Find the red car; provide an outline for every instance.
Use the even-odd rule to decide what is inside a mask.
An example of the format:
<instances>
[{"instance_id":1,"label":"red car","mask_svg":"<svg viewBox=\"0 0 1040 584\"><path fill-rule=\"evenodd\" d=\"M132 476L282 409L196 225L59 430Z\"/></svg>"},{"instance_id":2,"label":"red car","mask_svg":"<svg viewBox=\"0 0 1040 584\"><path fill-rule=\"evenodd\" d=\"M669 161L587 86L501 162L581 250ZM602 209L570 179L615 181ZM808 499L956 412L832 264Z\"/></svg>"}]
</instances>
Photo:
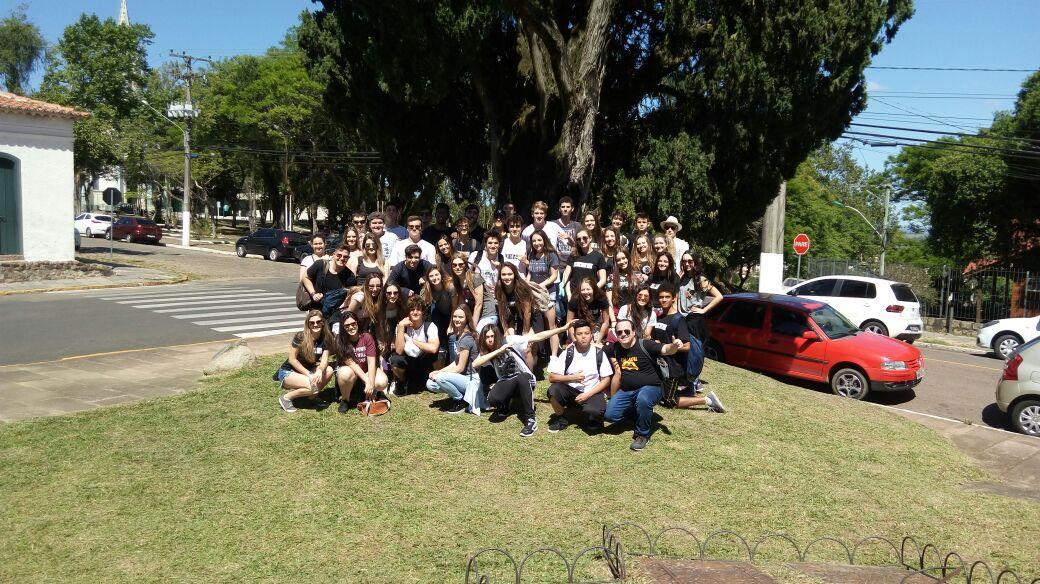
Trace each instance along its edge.
<instances>
[{"instance_id":1,"label":"red car","mask_svg":"<svg viewBox=\"0 0 1040 584\"><path fill-rule=\"evenodd\" d=\"M153 243L157 243L161 240L162 234L161 228L153 221L145 218L133 216L125 216L117 218L110 232L110 236L127 242L138 241L145 241Z\"/></svg>"},{"instance_id":2,"label":"red car","mask_svg":"<svg viewBox=\"0 0 1040 584\"><path fill-rule=\"evenodd\" d=\"M707 357L738 366L808 380L828 383L835 394L861 400L871 391L903 391L912 389L923 380L924 369L920 351L908 343L873 333L863 332L826 303L784 295L750 293L726 296L707 318L711 337L704 348Z\"/></svg>"}]
</instances>

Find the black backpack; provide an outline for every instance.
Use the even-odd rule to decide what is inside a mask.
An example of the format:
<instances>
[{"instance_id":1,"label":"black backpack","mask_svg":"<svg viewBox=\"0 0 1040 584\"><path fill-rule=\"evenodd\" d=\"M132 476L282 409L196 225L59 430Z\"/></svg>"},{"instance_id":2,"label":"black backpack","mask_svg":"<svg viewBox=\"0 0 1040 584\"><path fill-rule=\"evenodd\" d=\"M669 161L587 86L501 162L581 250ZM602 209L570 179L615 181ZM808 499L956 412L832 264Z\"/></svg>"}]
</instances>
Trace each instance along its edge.
<instances>
[{"instance_id":1,"label":"black backpack","mask_svg":"<svg viewBox=\"0 0 1040 584\"><path fill-rule=\"evenodd\" d=\"M565 358L564 375L567 372L573 360L575 352L575 348L573 345L567 348ZM602 348L596 346L595 351L597 374L601 369L604 356Z\"/></svg>"}]
</instances>

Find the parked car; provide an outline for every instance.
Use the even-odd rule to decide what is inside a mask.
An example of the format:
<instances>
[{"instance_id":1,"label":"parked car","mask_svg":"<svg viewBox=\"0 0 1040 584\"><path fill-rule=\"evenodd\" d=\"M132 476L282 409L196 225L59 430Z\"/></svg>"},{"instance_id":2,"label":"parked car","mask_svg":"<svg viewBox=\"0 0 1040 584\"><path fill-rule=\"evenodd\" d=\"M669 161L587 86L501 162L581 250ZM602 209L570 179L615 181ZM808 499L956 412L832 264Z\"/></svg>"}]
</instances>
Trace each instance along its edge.
<instances>
[{"instance_id":1,"label":"parked car","mask_svg":"<svg viewBox=\"0 0 1040 584\"><path fill-rule=\"evenodd\" d=\"M293 256L298 263L305 257L313 253L313 249L310 242L306 241L305 243L296 246L293 251ZM329 254L339 246L342 240L342 235L331 235L326 238L326 249Z\"/></svg>"},{"instance_id":2,"label":"parked car","mask_svg":"<svg viewBox=\"0 0 1040 584\"><path fill-rule=\"evenodd\" d=\"M241 238L236 242L236 252L239 257L244 257L248 254L259 254L273 261L287 257L293 257L295 247L307 242L306 236L292 231L269 228L261 228L248 235Z\"/></svg>"},{"instance_id":3,"label":"parked car","mask_svg":"<svg viewBox=\"0 0 1040 584\"><path fill-rule=\"evenodd\" d=\"M110 214L90 213L82 213L75 216L74 221L74 225L77 233L87 237L101 236L106 238L112 223L112 217Z\"/></svg>"},{"instance_id":4,"label":"parked car","mask_svg":"<svg viewBox=\"0 0 1040 584\"><path fill-rule=\"evenodd\" d=\"M162 229L153 221L146 218L134 216L124 216L116 219L108 236L128 242L139 241L145 241L158 244L162 237Z\"/></svg>"},{"instance_id":5,"label":"parked car","mask_svg":"<svg viewBox=\"0 0 1040 584\"><path fill-rule=\"evenodd\" d=\"M733 365L828 384L835 394L861 400L872 391L902 391L911 389L922 381L924 373L921 351L911 345L875 333L862 331L832 307L820 301L778 294L746 293L726 296L708 316L710 337L705 346L705 356Z\"/></svg>"},{"instance_id":6,"label":"parked car","mask_svg":"<svg viewBox=\"0 0 1040 584\"><path fill-rule=\"evenodd\" d=\"M1040 316L1028 318L1008 318L988 321L982 324L975 343L980 347L991 350L1000 358L1007 359L1019 346L1040 336Z\"/></svg>"},{"instance_id":7,"label":"parked car","mask_svg":"<svg viewBox=\"0 0 1040 584\"><path fill-rule=\"evenodd\" d=\"M808 280L787 291L789 295L803 297L824 302L830 305L862 330L892 337L912 343L921 337L923 326L919 302L909 284L879 278L844 276L827 276Z\"/></svg>"},{"instance_id":8,"label":"parked car","mask_svg":"<svg viewBox=\"0 0 1040 584\"><path fill-rule=\"evenodd\" d=\"M1040 437L1040 336L1018 347L1005 363L1003 372L996 390L996 402L999 409L1008 414L1011 427L1016 431L1032 436Z\"/></svg>"}]
</instances>

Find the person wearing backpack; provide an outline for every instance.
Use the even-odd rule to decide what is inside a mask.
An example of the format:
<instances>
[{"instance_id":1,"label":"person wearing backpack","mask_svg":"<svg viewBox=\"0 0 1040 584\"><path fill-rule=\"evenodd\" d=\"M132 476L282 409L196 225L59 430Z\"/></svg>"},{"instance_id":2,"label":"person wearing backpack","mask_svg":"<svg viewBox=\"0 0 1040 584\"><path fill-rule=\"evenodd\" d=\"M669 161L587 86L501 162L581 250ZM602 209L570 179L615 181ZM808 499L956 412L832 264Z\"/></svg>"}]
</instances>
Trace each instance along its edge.
<instances>
[{"instance_id":1,"label":"person wearing backpack","mask_svg":"<svg viewBox=\"0 0 1040 584\"><path fill-rule=\"evenodd\" d=\"M426 308L419 296L410 296L407 302L407 317L398 323L394 338L394 353L390 358L390 363L395 379L391 386L390 393L396 396L423 391L429 374L433 369L434 363L440 347L438 326L425 318Z\"/></svg>"},{"instance_id":2,"label":"person wearing backpack","mask_svg":"<svg viewBox=\"0 0 1040 584\"><path fill-rule=\"evenodd\" d=\"M608 402L604 415L605 420L612 423L618 423L630 417L635 417L635 430L631 450L638 452L645 448L650 438L654 406L661 400L663 379L667 376L659 368L658 360L663 356L674 355L683 345L678 338L671 343L663 344L650 340L637 339L632 321L619 318L615 330L618 342L610 345L608 349L614 374L611 383L612 396Z\"/></svg>"},{"instance_id":3,"label":"person wearing backpack","mask_svg":"<svg viewBox=\"0 0 1040 584\"><path fill-rule=\"evenodd\" d=\"M696 339L691 336L686 319L678 310L676 288L667 282L658 289L658 302L662 310L651 330L651 339L665 344L677 338L682 345L674 356L665 357L668 371L663 389L662 405L671 408L688 409L705 404L710 411L721 413L727 411L715 392L707 392L704 397L697 397L694 384L699 376L703 362L701 358L694 376L688 374L689 353ZM695 350L701 350L698 342Z\"/></svg>"},{"instance_id":4,"label":"person wearing backpack","mask_svg":"<svg viewBox=\"0 0 1040 584\"><path fill-rule=\"evenodd\" d=\"M554 413L550 418L548 429L551 434L565 429L570 423L566 415L566 408L572 406L580 407L586 418L585 431L596 432L603 429L603 416L607 406L606 393L610 385L613 368L605 357L603 349L592 344L592 325L587 321L578 319L573 326L574 344L552 359L547 368L551 385L548 390L549 401Z\"/></svg>"}]
</instances>

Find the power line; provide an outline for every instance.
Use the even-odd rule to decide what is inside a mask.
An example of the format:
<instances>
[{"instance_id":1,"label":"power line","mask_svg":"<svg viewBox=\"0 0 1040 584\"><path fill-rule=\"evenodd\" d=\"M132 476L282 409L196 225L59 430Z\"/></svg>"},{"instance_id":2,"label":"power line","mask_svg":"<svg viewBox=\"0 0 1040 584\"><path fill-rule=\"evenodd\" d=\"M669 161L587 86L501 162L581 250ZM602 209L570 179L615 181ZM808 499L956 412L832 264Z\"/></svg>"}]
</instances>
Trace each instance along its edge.
<instances>
[{"instance_id":1,"label":"power line","mask_svg":"<svg viewBox=\"0 0 1040 584\"><path fill-rule=\"evenodd\" d=\"M898 130L922 133L944 135L953 135L961 137L968 137L1008 141L1019 142L1027 142L1040 144L1040 140L1024 138L1019 138L1007 136L993 136L954 132L948 132L902 127L856 123L854 122L849 125L855 126L881 129Z\"/></svg>"},{"instance_id":2,"label":"power line","mask_svg":"<svg viewBox=\"0 0 1040 584\"><path fill-rule=\"evenodd\" d=\"M908 142L918 142L939 145L945 147L958 148L993 152L1002 154L1006 156L1028 160L1040 160L1040 152L1034 152L1023 150L1010 149L960 143L947 142L902 136L861 132L846 131L845 134L853 136L863 136L875 138L883 138ZM905 146L916 146L917 144L910 143L908 144L899 144Z\"/></svg>"},{"instance_id":3,"label":"power line","mask_svg":"<svg viewBox=\"0 0 1040 584\"><path fill-rule=\"evenodd\" d=\"M894 66L868 66L867 69L884 70L898 70L921 71L952 71L975 72L1033 72L1040 71L1040 69L1025 69L1003 68L979 68L957 67L916 67Z\"/></svg>"},{"instance_id":4,"label":"power line","mask_svg":"<svg viewBox=\"0 0 1040 584\"><path fill-rule=\"evenodd\" d=\"M965 131L969 131L968 129L948 122L944 122L938 118L912 111L912 110L889 103L879 98L873 98L878 102L898 110L920 117L931 120L950 127Z\"/></svg>"}]
</instances>

